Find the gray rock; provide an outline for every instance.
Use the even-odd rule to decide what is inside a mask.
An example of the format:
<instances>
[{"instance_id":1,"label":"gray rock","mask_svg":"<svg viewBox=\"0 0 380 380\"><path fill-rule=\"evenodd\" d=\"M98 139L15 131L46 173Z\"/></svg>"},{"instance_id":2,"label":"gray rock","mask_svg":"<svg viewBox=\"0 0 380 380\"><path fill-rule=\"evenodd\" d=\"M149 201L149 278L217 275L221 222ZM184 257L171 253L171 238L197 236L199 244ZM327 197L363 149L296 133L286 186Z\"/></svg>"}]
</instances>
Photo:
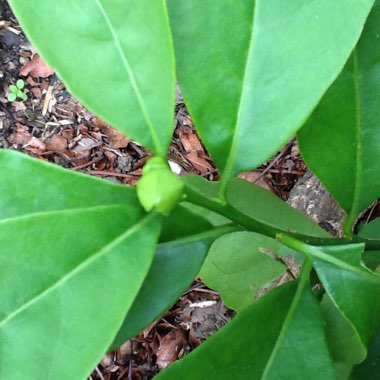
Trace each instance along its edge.
<instances>
[{"instance_id":1,"label":"gray rock","mask_svg":"<svg viewBox=\"0 0 380 380\"><path fill-rule=\"evenodd\" d=\"M341 237L343 236L343 224L345 213L317 178L309 170L304 176L300 178L290 193L287 203L301 212L307 215L324 229L336 236Z\"/></svg>"}]
</instances>

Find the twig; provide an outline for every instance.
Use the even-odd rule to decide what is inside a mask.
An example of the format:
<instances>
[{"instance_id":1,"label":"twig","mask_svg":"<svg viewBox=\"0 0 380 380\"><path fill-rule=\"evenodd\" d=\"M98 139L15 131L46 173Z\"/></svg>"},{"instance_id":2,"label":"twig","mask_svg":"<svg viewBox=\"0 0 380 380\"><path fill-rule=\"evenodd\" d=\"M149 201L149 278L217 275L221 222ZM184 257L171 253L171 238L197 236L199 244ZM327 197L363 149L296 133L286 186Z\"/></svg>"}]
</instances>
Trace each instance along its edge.
<instances>
[{"instance_id":1,"label":"twig","mask_svg":"<svg viewBox=\"0 0 380 380\"><path fill-rule=\"evenodd\" d=\"M134 340L130 339L130 358L129 365L128 378L129 380L133 380L132 363L133 357L132 359L133 353L133 341Z\"/></svg>"},{"instance_id":2,"label":"twig","mask_svg":"<svg viewBox=\"0 0 380 380\"><path fill-rule=\"evenodd\" d=\"M95 370L96 372L100 379L100 380L104 380L104 378L101 372L98 367L97 365L95 368Z\"/></svg>"},{"instance_id":3,"label":"twig","mask_svg":"<svg viewBox=\"0 0 380 380\"><path fill-rule=\"evenodd\" d=\"M377 201L375 201L372 206L368 216L366 219L365 224L369 224L368 223L371 217L373 212L377 205Z\"/></svg>"},{"instance_id":4,"label":"twig","mask_svg":"<svg viewBox=\"0 0 380 380\"><path fill-rule=\"evenodd\" d=\"M114 172L104 171L103 171L90 170L85 172L87 173L100 176L109 176L120 177L130 179L136 179L140 177L140 175L134 174L126 174Z\"/></svg>"},{"instance_id":5,"label":"twig","mask_svg":"<svg viewBox=\"0 0 380 380\"><path fill-rule=\"evenodd\" d=\"M270 163L259 175L253 182L253 183L257 183L274 165L278 162L280 158L284 155L294 142L295 141L295 137L293 137L286 145L282 151L278 153L278 154Z\"/></svg>"}]
</instances>

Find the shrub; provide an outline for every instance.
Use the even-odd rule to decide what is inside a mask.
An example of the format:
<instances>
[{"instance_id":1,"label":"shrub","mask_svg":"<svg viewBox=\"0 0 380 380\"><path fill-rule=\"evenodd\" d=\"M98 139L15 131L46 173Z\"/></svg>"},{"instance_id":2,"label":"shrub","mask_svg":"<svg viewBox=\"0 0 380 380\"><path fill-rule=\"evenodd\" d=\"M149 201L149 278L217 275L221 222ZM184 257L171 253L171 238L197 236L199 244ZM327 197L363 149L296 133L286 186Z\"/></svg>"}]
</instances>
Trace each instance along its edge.
<instances>
[{"instance_id":1,"label":"shrub","mask_svg":"<svg viewBox=\"0 0 380 380\"><path fill-rule=\"evenodd\" d=\"M49 379L84 379L106 351L133 336L169 308L199 272L203 280L220 291L225 302L239 313L233 320L193 352L158 375L157 379L348 379L379 379L380 278L376 270L380 261L380 224L377 218L354 235L353 228L360 214L380 196L380 109L376 103L380 95L380 0L303 0L217 0L42 1L9 1L32 43L73 93L91 110L123 132L151 149L156 156L145 171L138 190L77 174L5 149L0 152L1 191L0 272L2 299L0 310L2 379L40 378L43 367ZM261 165L296 133L304 159L347 213L343 239L336 239L265 190L234 178L237 173ZM172 132L175 75L179 81L195 125L221 173L220 183L210 183L196 176L174 177L164 163ZM297 280L279 286L254 302L255 292L281 275L287 268L263 253L269 250L280 256L294 255L303 268ZM319 294L311 291L317 282L323 287Z\"/></svg>"}]
</instances>

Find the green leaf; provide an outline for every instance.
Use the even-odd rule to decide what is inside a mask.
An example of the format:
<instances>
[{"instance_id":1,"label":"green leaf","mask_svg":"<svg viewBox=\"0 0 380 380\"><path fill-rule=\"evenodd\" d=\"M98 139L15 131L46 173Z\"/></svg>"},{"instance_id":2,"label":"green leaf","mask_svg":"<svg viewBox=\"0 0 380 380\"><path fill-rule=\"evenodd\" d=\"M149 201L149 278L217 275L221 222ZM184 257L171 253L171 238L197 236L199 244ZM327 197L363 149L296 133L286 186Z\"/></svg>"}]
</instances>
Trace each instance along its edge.
<instances>
[{"instance_id":1,"label":"green leaf","mask_svg":"<svg viewBox=\"0 0 380 380\"><path fill-rule=\"evenodd\" d=\"M18 90L18 89L15 85L11 85L10 84L9 89L12 93L17 94Z\"/></svg>"},{"instance_id":2,"label":"green leaf","mask_svg":"<svg viewBox=\"0 0 380 380\"><path fill-rule=\"evenodd\" d=\"M376 103L380 95L380 50L378 40L380 32L380 1L376 1L358 44L339 77L326 94L317 108L303 129L298 134L301 152L307 164L320 179L348 214L345 226L346 233L350 233L353 225L360 212L380 197L380 180L378 163L380 162L380 136L379 129L380 109Z\"/></svg>"},{"instance_id":3,"label":"green leaf","mask_svg":"<svg viewBox=\"0 0 380 380\"><path fill-rule=\"evenodd\" d=\"M197 0L187 1L169 0L169 14L173 33L179 80L184 97L203 140L222 173L224 184L236 173L257 166L274 154L302 125L327 89L338 75L357 41L374 0L327 0L311 1L297 0L289 1L267 0Z\"/></svg>"},{"instance_id":4,"label":"green leaf","mask_svg":"<svg viewBox=\"0 0 380 380\"><path fill-rule=\"evenodd\" d=\"M7 99L9 102L12 102L16 100L17 96L15 93L12 92L8 94Z\"/></svg>"},{"instance_id":5,"label":"green leaf","mask_svg":"<svg viewBox=\"0 0 380 380\"><path fill-rule=\"evenodd\" d=\"M202 379L215 380L221 380L235 378L241 380L276 380L281 379L304 380L306 375L308 379L319 380L334 379L334 369L330 359L324 334L323 322L318 303L306 284L295 281L275 289L263 297L240 313L222 329L185 358L175 363L156 377L157 380L175 379L196 380Z\"/></svg>"},{"instance_id":6,"label":"green leaf","mask_svg":"<svg viewBox=\"0 0 380 380\"><path fill-rule=\"evenodd\" d=\"M209 181L202 177L197 175L191 174L186 174L183 178L185 184L187 188L192 190L194 192L201 195L206 198L210 200L219 200L219 189L220 183L213 181Z\"/></svg>"},{"instance_id":7,"label":"green leaf","mask_svg":"<svg viewBox=\"0 0 380 380\"><path fill-rule=\"evenodd\" d=\"M25 84L23 80L22 79L18 79L16 83L17 88L20 89L20 90L24 88Z\"/></svg>"},{"instance_id":8,"label":"green leaf","mask_svg":"<svg viewBox=\"0 0 380 380\"><path fill-rule=\"evenodd\" d=\"M255 298L256 293L263 287L268 285L286 271L287 267L269 256L268 252L287 251L291 254L292 252L276 241L259 234L244 231L232 233L222 236L215 241L212 245L205 261L199 274L205 284L213 289L217 290L226 305L238 312L251 305Z\"/></svg>"},{"instance_id":9,"label":"green leaf","mask_svg":"<svg viewBox=\"0 0 380 380\"><path fill-rule=\"evenodd\" d=\"M363 261L368 268L374 271L375 271L379 272L380 268L380 251L365 251L363 254Z\"/></svg>"},{"instance_id":10,"label":"green leaf","mask_svg":"<svg viewBox=\"0 0 380 380\"><path fill-rule=\"evenodd\" d=\"M208 204L213 201L219 201L219 182L208 181L200 176L192 174L188 174L182 177L185 184L185 192L190 191L194 193L198 197L205 198ZM231 223L231 221L225 217L205 207L200 206L193 203L182 202L181 204L206 219L215 226L225 225L226 224Z\"/></svg>"},{"instance_id":11,"label":"green leaf","mask_svg":"<svg viewBox=\"0 0 380 380\"><path fill-rule=\"evenodd\" d=\"M227 200L230 205L242 213L256 220L285 231L290 231L317 237L331 237L328 233L321 228L305 215L292 208L272 193L267 190L243 180L237 179L232 179L227 187Z\"/></svg>"},{"instance_id":12,"label":"green leaf","mask_svg":"<svg viewBox=\"0 0 380 380\"><path fill-rule=\"evenodd\" d=\"M214 226L220 226L228 224L232 223L230 222L232 221L223 216L219 214L204 207L199 206L195 204L187 202L181 202L181 205L196 214L201 216L210 223Z\"/></svg>"},{"instance_id":13,"label":"green leaf","mask_svg":"<svg viewBox=\"0 0 380 380\"><path fill-rule=\"evenodd\" d=\"M152 150L159 156L165 156L172 134L174 102L174 61L170 29L165 1L161 0L152 1L148 0L111 1L101 0L79 2L74 0L55 2L48 0L41 0L37 2L10 0L10 4L28 37L37 48L48 65L53 68L72 94L78 98L85 106L115 127ZM59 24L50 20L60 20Z\"/></svg>"},{"instance_id":14,"label":"green leaf","mask_svg":"<svg viewBox=\"0 0 380 380\"><path fill-rule=\"evenodd\" d=\"M380 276L372 273L361 265L361 256L364 249L362 244L347 246L315 248L312 253L314 266L325 289L335 304L356 331L362 342L364 350L367 345L380 324Z\"/></svg>"},{"instance_id":15,"label":"green leaf","mask_svg":"<svg viewBox=\"0 0 380 380\"><path fill-rule=\"evenodd\" d=\"M213 225L205 218L200 214L194 213L192 207L187 208L182 203L177 206L169 216L163 219L162 228L160 238L160 243L167 242L180 239L181 238L201 233L211 229Z\"/></svg>"},{"instance_id":16,"label":"green leaf","mask_svg":"<svg viewBox=\"0 0 380 380\"><path fill-rule=\"evenodd\" d=\"M139 207L116 205L72 210L48 212L0 221L0 291L3 299L0 305L1 365L1 376L5 379L41 378L41 368L46 368L45 377L53 379L85 379L106 352L141 286L152 262L161 219L155 214L144 216Z\"/></svg>"},{"instance_id":17,"label":"green leaf","mask_svg":"<svg viewBox=\"0 0 380 380\"><path fill-rule=\"evenodd\" d=\"M380 216L369 223L364 225L360 231L358 236L369 239L380 240Z\"/></svg>"},{"instance_id":18,"label":"green leaf","mask_svg":"<svg viewBox=\"0 0 380 380\"><path fill-rule=\"evenodd\" d=\"M297 249L312 258L313 265L324 288L334 304L354 330L361 342L364 351L367 345L380 324L380 276L372 272L362 265L361 258L365 244L356 244L319 247L311 246L296 240L288 236L278 236L279 240L284 244L294 249Z\"/></svg>"},{"instance_id":19,"label":"green leaf","mask_svg":"<svg viewBox=\"0 0 380 380\"><path fill-rule=\"evenodd\" d=\"M58 166L28 156L15 151L1 149L0 154L0 219L11 218L34 213L80 208L117 204L135 204L138 208L138 202L135 189L125 186L119 185L93 177L64 169Z\"/></svg>"},{"instance_id":20,"label":"green leaf","mask_svg":"<svg viewBox=\"0 0 380 380\"><path fill-rule=\"evenodd\" d=\"M339 367L342 369L343 365L352 369L352 366L361 362L365 359L367 352L365 348L360 340L356 331L335 305L331 298L325 293L321 303L321 307L326 325L325 329L330 351L332 355L334 362L340 363Z\"/></svg>"},{"instance_id":21,"label":"green leaf","mask_svg":"<svg viewBox=\"0 0 380 380\"><path fill-rule=\"evenodd\" d=\"M380 379L380 330L378 330L374 338L371 343L368 351L368 355L365 361L359 365L355 367L353 372L350 378L352 380L359 380Z\"/></svg>"},{"instance_id":22,"label":"green leaf","mask_svg":"<svg viewBox=\"0 0 380 380\"><path fill-rule=\"evenodd\" d=\"M224 233L229 232L232 228L222 228L213 230L196 235L159 245L150 270L147 276L111 347L117 347L127 340L134 337L148 325L153 322L163 313L172 306L184 291L186 291L196 276L211 244L217 237Z\"/></svg>"}]
</instances>

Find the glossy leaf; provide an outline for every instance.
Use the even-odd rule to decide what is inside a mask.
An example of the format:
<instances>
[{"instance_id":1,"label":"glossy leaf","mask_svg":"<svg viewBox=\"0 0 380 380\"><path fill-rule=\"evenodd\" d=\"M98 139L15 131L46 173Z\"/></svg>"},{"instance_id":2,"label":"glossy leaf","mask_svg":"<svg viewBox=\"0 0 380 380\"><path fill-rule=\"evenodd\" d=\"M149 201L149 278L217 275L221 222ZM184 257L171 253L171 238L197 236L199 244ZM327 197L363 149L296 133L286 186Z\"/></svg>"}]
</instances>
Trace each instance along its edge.
<instances>
[{"instance_id":1,"label":"glossy leaf","mask_svg":"<svg viewBox=\"0 0 380 380\"><path fill-rule=\"evenodd\" d=\"M366 266L370 269L377 272L380 272L380 251L365 251L363 254L363 261Z\"/></svg>"},{"instance_id":2,"label":"glossy leaf","mask_svg":"<svg viewBox=\"0 0 380 380\"><path fill-rule=\"evenodd\" d=\"M127 340L134 337L148 325L153 322L163 313L167 310L175 303L182 293L186 291L198 273L211 243L219 236L232 230L228 227L208 231L201 234L196 235L159 245L151 267L147 276L111 347L117 347Z\"/></svg>"},{"instance_id":3,"label":"glossy leaf","mask_svg":"<svg viewBox=\"0 0 380 380\"><path fill-rule=\"evenodd\" d=\"M222 236L215 241L212 245L199 275L204 283L211 288L217 290L226 305L238 312L252 304L258 291L263 287L268 285L287 270L286 266L280 262L269 256L269 252L279 254L278 251L291 253L290 249L283 246L276 241L259 234L244 231L232 233Z\"/></svg>"},{"instance_id":4,"label":"glossy leaf","mask_svg":"<svg viewBox=\"0 0 380 380\"><path fill-rule=\"evenodd\" d=\"M306 373L308 378L315 380L334 379L334 369L330 359L325 339L323 322L317 301L306 285L295 281L272 291L263 297L240 313L222 329L185 358L175 363L156 377L157 380L175 379L196 380L202 379L221 380L235 378L242 380L260 379L271 380L283 379L304 380Z\"/></svg>"},{"instance_id":5,"label":"glossy leaf","mask_svg":"<svg viewBox=\"0 0 380 380\"><path fill-rule=\"evenodd\" d=\"M294 209L288 205L272 193L267 190L243 180L237 179L232 179L228 185L227 190L227 200L229 204L242 213L247 215L252 218L261 222L275 227L284 231L290 231L317 237L331 237L328 233L321 228L305 215Z\"/></svg>"},{"instance_id":6,"label":"glossy leaf","mask_svg":"<svg viewBox=\"0 0 380 380\"><path fill-rule=\"evenodd\" d=\"M194 212L192 207L187 208L182 203L178 206L177 206L169 216L163 219L161 233L159 242L162 243L177 240L189 236L202 233L211 229L213 225L205 218L201 214Z\"/></svg>"},{"instance_id":7,"label":"glossy leaf","mask_svg":"<svg viewBox=\"0 0 380 380\"><path fill-rule=\"evenodd\" d=\"M130 206L105 206L83 209L48 212L0 221L0 290L2 297L0 308L1 364L1 377L5 379L41 378L41 367L46 369L45 377L53 379L85 379L107 350L142 284L151 264L159 231L159 218L154 214L143 216L140 209Z\"/></svg>"},{"instance_id":8,"label":"glossy leaf","mask_svg":"<svg viewBox=\"0 0 380 380\"><path fill-rule=\"evenodd\" d=\"M139 208L137 197L133 188L116 184L90 176L77 173L43 161L32 158L24 154L9 150L0 150L0 220L35 213L80 208L117 204L134 204Z\"/></svg>"},{"instance_id":9,"label":"glossy leaf","mask_svg":"<svg viewBox=\"0 0 380 380\"><path fill-rule=\"evenodd\" d=\"M219 182L212 181L208 181L200 176L192 174L186 174L183 178L185 185L186 192L190 191L194 193L196 197L201 197L206 199L206 203L212 202L219 199ZM183 206L189 209L207 219L212 225L218 226L230 223L232 222L229 219L211 210L206 207L203 207L193 203L182 202Z\"/></svg>"},{"instance_id":10,"label":"glossy leaf","mask_svg":"<svg viewBox=\"0 0 380 380\"><path fill-rule=\"evenodd\" d=\"M364 225L360 231L358 236L369 239L380 240L380 217L375 219L369 223Z\"/></svg>"},{"instance_id":11,"label":"glossy leaf","mask_svg":"<svg viewBox=\"0 0 380 380\"><path fill-rule=\"evenodd\" d=\"M380 49L379 45L380 25L380 1L376 1L372 11L369 16L362 35L356 48L337 80L329 90L305 126L298 135L301 152L307 164L320 179L348 214L346 225L346 233L350 231L360 212L380 197L380 178L379 174L380 150L380 130L378 122L380 118L380 109L377 104L380 96Z\"/></svg>"},{"instance_id":12,"label":"glossy leaf","mask_svg":"<svg viewBox=\"0 0 380 380\"><path fill-rule=\"evenodd\" d=\"M380 325L380 275L375 274L361 264L361 258L365 244L355 244L325 247L316 247L308 245L287 236L279 236L280 241L292 248L304 253L312 258L314 267L323 286L331 300L355 331L362 344L362 349L365 350L367 345L375 332Z\"/></svg>"},{"instance_id":13,"label":"glossy leaf","mask_svg":"<svg viewBox=\"0 0 380 380\"><path fill-rule=\"evenodd\" d=\"M333 359L337 366L341 371L345 367L347 372L351 372L352 366L361 362L365 359L367 352L360 339L356 331L339 310L329 296L325 294L322 300L321 304L325 325L326 334L330 351L332 355Z\"/></svg>"},{"instance_id":14,"label":"glossy leaf","mask_svg":"<svg viewBox=\"0 0 380 380\"><path fill-rule=\"evenodd\" d=\"M355 367L353 372L349 380L359 380L380 379L380 330L378 330L376 334L369 347L368 355L365 361L359 365Z\"/></svg>"},{"instance_id":15,"label":"glossy leaf","mask_svg":"<svg viewBox=\"0 0 380 380\"><path fill-rule=\"evenodd\" d=\"M159 0L153 2L149 0L112 1L107 0L81 1L70 0L57 2L42 0L35 2L15 0L9 0L10 4L28 37L37 48L47 63L52 67L74 95L86 106L112 125L151 149L158 155L165 156L172 134L172 123L174 104L174 61L170 31L165 1Z\"/></svg>"},{"instance_id":16,"label":"glossy leaf","mask_svg":"<svg viewBox=\"0 0 380 380\"><path fill-rule=\"evenodd\" d=\"M225 183L237 172L257 166L274 154L302 125L324 93L340 72L359 37L366 18L375 0L325 0L306 2L302 0L285 1L271 0L197 0L187 1L169 0L169 14L173 33L179 80L184 97L203 140L223 174Z\"/></svg>"},{"instance_id":17,"label":"glossy leaf","mask_svg":"<svg viewBox=\"0 0 380 380\"><path fill-rule=\"evenodd\" d=\"M196 205L192 203L188 202L182 202L181 204L183 207L200 216L206 220L210 223L215 226L220 226L228 224L232 223L230 222L232 221L223 216L204 207Z\"/></svg>"},{"instance_id":18,"label":"glossy leaf","mask_svg":"<svg viewBox=\"0 0 380 380\"><path fill-rule=\"evenodd\" d=\"M335 247L314 250L313 258L314 266L324 287L334 303L349 322L350 322L360 338L364 347L368 344L374 333L380 324L380 276L372 273L361 265L361 257L363 250L363 245L353 245L349 246Z\"/></svg>"}]
</instances>

